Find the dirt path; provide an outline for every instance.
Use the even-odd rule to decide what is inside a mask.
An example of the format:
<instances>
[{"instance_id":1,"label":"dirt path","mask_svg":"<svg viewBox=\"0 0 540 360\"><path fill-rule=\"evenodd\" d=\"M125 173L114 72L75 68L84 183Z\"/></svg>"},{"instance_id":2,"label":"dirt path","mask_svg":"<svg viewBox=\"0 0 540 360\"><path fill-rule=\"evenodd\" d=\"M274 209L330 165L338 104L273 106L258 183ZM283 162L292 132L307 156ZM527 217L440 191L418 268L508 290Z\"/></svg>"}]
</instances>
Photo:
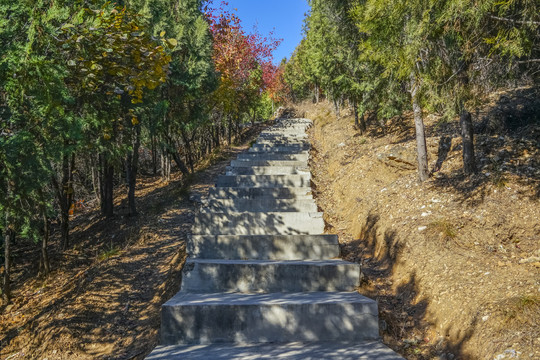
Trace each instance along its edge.
<instances>
[{"instance_id":1,"label":"dirt path","mask_svg":"<svg viewBox=\"0 0 540 360\"><path fill-rule=\"evenodd\" d=\"M112 220L102 219L94 209L75 218L72 233L73 249L65 253L53 252L52 268L56 269L47 279L31 277L28 270L36 266L30 262L17 268L16 277L19 281L13 304L2 308L0 314L0 359L142 359L157 345L160 320L160 306L180 288L181 270L185 257L185 242L193 221L196 204L189 200L189 192L204 194L214 184L214 180L237 154L248 148L248 143L258 131L254 131L243 146L234 147L209 160L205 168L201 167L194 177L189 191L177 176L167 184L158 179L143 179L137 189L138 205L141 212L136 219L118 215ZM124 199L120 199L117 209L122 213Z\"/></svg>"}]
</instances>

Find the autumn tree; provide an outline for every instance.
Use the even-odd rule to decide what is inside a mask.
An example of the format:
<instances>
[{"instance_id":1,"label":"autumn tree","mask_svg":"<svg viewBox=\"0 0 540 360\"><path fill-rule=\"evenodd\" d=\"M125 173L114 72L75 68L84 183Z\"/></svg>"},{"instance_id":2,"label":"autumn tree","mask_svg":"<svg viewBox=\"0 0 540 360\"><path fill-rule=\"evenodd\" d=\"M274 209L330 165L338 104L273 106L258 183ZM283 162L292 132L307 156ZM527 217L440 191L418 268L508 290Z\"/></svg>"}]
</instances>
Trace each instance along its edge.
<instances>
[{"instance_id":1,"label":"autumn tree","mask_svg":"<svg viewBox=\"0 0 540 360\"><path fill-rule=\"evenodd\" d=\"M166 52L166 48L174 49L177 44L176 39L164 39L165 32L160 33L160 37L156 40L152 39L138 15L129 11L126 7L121 8L108 4L98 9L84 9L79 23L74 24L70 23L64 24L65 38L62 42L67 63L71 71L70 85L79 103L91 101L90 111L95 112L102 119L92 126L94 141L91 145L96 147L100 153L101 173L101 207L103 215L113 216L113 189L114 161L125 152L126 158L126 179L129 187L128 196L130 214L136 214L135 197L135 187L138 165L138 153L141 141L141 127L136 107L143 102L144 89L153 90L166 80L171 56Z\"/></svg>"}]
</instances>

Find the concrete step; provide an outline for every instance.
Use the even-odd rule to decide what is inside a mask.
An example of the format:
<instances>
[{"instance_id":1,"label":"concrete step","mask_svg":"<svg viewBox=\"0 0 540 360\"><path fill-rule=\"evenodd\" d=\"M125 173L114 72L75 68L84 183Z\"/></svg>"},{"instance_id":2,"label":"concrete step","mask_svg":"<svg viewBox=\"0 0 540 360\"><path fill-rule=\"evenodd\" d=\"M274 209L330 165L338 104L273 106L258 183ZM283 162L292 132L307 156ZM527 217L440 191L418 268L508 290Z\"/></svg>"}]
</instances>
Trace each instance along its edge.
<instances>
[{"instance_id":1,"label":"concrete step","mask_svg":"<svg viewBox=\"0 0 540 360\"><path fill-rule=\"evenodd\" d=\"M281 146L277 145L261 144L255 144L247 151L252 152L274 152L295 153L305 151L310 149L310 144L292 145L285 145Z\"/></svg>"},{"instance_id":2,"label":"concrete step","mask_svg":"<svg viewBox=\"0 0 540 360\"><path fill-rule=\"evenodd\" d=\"M280 147L291 147L291 146L304 148L306 150L310 149L310 143L306 142L288 141L276 141L260 140L262 141L258 141L251 147L255 146L259 146Z\"/></svg>"},{"instance_id":3,"label":"concrete step","mask_svg":"<svg viewBox=\"0 0 540 360\"><path fill-rule=\"evenodd\" d=\"M360 265L340 260L304 260L286 261L264 260L234 260L212 259L187 259L183 272L181 290L185 292L198 293L238 292L245 293L309 292L328 291L353 291L360 285Z\"/></svg>"},{"instance_id":4,"label":"concrete step","mask_svg":"<svg viewBox=\"0 0 540 360\"><path fill-rule=\"evenodd\" d=\"M266 152L262 153L250 152L252 153L247 152L239 154L236 161L252 161L256 160L261 161L306 161L306 163L309 159L309 154L307 151L303 153L292 154L288 154L276 152Z\"/></svg>"},{"instance_id":5,"label":"concrete step","mask_svg":"<svg viewBox=\"0 0 540 360\"><path fill-rule=\"evenodd\" d=\"M255 144L261 144L282 145L282 146L289 145L309 145L310 143L308 139L303 139L287 137L282 137L280 138L259 138L257 139Z\"/></svg>"},{"instance_id":6,"label":"concrete step","mask_svg":"<svg viewBox=\"0 0 540 360\"><path fill-rule=\"evenodd\" d=\"M291 260L301 260L305 259L318 260L337 258L340 254L337 235L320 235L204 235L193 235L187 244L187 252L193 258L216 259L230 259Z\"/></svg>"},{"instance_id":7,"label":"concrete step","mask_svg":"<svg viewBox=\"0 0 540 360\"><path fill-rule=\"evenodd\" d=\"M225 173L227 176L238 175L289 175L310 174L309 167L305 166L242 166L238 167L234 166L228 166Z\"/></svg>"},{"instance_id":8,"label":"concrete step","mask_svg":"<svg viewBox=\"0 0 540 360\"><path fill-rule=\"evenodd\" d=\"M274 133L268 133L266 134L260 134L257 139L258 140L279 141L284 140L288 141L292 140L297 141L309 142L309 137L305 134L291 134L287 135Z\"/></svg>"},{"instance_id":9,"label":"concrete step","mask_svg":"<svg viewBox=\"0 0 540 360\"><path fill-rule=\"evenodd\" d=\"M347 341L357 342L378 339L378 311L376 302L355 292L319 292L297 293L246 294L230 293L193 293L179 292L162 307L161 345L189 344L286 342Z\"/></svg>"},{"instance_id":10,"label":"concrete step","mask_svg":"<svg viewBox=\"0 0 540 360\"><path fill-rule=\"evenodd\" d=\"M247 188L231 187L214 187L209 189L208 199L236 199L240 198L251 199L260 199L262 200L266 198L277 199L312 199L312 191L310 187L281 187L277 188L273 187L272 188L256 187Z\"/></svg>"},{"instance_id":11,"label":"concrete step","mask_svg":"<svg viewBox=\"0 0 540 360\"><path fill-rule=\"evenodd\" d=\"M252 187L276 188L283 187L309 187L311 183L310 184L311 174L296 174L294 175L223 175L219 176L215 187L241 187L245 188Z\"/></svg>"},{"instance_id":12,"label":"concrete step","mask_svg":"<svg viewBox=\"0 0 540 360\"><path fill-rule=\"evenodd\" d=\"M291 134L306 135L306 130L310 127L308 127L304 125L299 125L301 126L278 127L267 129L261 132L260 134L264 135L271 134L276 134L280 135L287 134Z\"/></svg>"},{"instance_id":13,"label":"concrete step","mask_svg":"<svg viewBox=\"0 0 540 360\"><path fill-rule=\"evenodd\" d=\"M256 200L248 199L216 199L208 200L200 210L202 212L270 212L317 212L318 210L316 203L313 199L276 199L268 197Z\"/></svg>"},{"instance_id":14,"label":"concrete step","mask_svg":"<svg viewBox=\"0 0 540 360\"><path fill-rule=\"evenodd\" d=\"M367 341L351 343L336 341L338 342L292 343L277 343L268 344L264 343L252 344L227 344L193 345L159 346L145 359L149 360L271 360L276 359L299 360L403 360L403 358L378 341Z\"/></svg>"},{"instance_id":15,"label":"concrete step","mask_svg":"<svg viewBox=\"0 0 540 360\"><path fill-rule=\"evenodd\" d=\"M259 167L263 166L284 167L300 167L307 168L307 161L289 160L268 160L254 159L252 160L246 160L242 161L236 160L231 161L231 167L255 167L253 166Z\"/></svg>"},{"instance_id":16,"label":"concrete step","mask_svg":"<svg viewBox=\"0 0 540 360\"><path fill-rule=\"evenodd\" d=\"M196 216L192 231L194 235L273 235L316 234L320 234L324 232L324 221L321 213L276 212L243 213L239 212L235 213L200 213Z\"/></svg>"}]
</instances>

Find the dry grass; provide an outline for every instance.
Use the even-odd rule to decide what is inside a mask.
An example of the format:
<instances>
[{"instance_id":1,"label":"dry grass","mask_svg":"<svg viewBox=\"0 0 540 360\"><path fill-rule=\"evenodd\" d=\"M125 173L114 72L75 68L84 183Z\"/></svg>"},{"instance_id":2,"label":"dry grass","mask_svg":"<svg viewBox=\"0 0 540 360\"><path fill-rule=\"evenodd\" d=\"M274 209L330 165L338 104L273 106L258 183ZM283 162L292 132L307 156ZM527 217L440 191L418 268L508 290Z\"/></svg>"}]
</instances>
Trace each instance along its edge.
<instances>
[{"instance_id":1,"label":"dry grass","mask_svg":"<svg viewBox=\"0 0 540 360\"><path fill-rule=\"evenodd\" d=\"M440 219L432 222L428 225L428 229L438 234L440 239L444 241L448 241L456 239L458 235L456 227L449 221L445 219Z\"/></svg>"}]
</instances>

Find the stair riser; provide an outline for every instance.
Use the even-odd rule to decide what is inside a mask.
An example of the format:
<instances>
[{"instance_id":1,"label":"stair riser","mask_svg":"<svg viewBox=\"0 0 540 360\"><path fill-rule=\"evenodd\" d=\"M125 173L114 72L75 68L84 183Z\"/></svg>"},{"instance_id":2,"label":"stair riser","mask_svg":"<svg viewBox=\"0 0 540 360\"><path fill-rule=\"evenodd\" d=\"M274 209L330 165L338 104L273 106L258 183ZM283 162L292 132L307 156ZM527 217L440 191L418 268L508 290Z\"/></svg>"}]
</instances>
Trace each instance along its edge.
<instances>
[{"instance_id":1,"label":"stair riser","mask_svg":"<svg viewBox=\"0 0 540 360\"><path fill-rule=\"evenodd\" d=\"M218 187L238 187L242 188L253 187L276 188L285 187L309 187L311 183L311 174L303 174L301 175L257 175L219 176L216 185Z\"/></svg>"},{"instance_id":2,"label":"stair riser","mask_svg":"<svg viewBox=\"0 0 540 360\"><path fill-rule=\"evenodd\" d=\"M258 200L266 198L277 199L300 199L305 198L310 199L312 198L311 189L307 187L301 188L292 188L288 187L276 188L245 188L223 187L221 188L211 188L209 191L209 199L256 199Z\"/></svg>"},{"instance_id":3,"label":"stair riser","mask_svg":"<svg viewBox=\"0 0 540 360\"><path fill-rule=\"evenodd\" d=\"M273 152L290 153L292 154L305 151L310 149L310 145L292 145L280 146L276 146L261 144L255 144L247 151L252 152Z\"/></svg>"},{"instance_id":4,"label":"stair riser","mask_svg":"<svg viewBox=\"0 0 540 360\"><path fill-rule=\"evenodd\" d=\"M293 263L271 263L243 262L237 261L230 263L207 263L188 260L184 268L182 284L182 291L196 293L232 292L251 293L263 292L267 293L284 292L327 291L352 291L359 286L360 278L360 267L356 264L337 264L320 265Z\"/></svg>"},{"instance_id":5,"label":"stair riser","mask_svg":"<svg viewBox=\"0 0 540 360\"><path fill-rule=\"evenodd\" d=\"M333 304L324 304L246 305L235 305L173 306L163 306L162 311L162 320L161 343L165 345L186 344L287 342L296 341L306 342L323 341L349 341L353 342L378 338L378 320L376 303L366 304Z\"/></svg>"},{"instance_id":6,"label":"stair riser","mask_svg":"<svg viewBox=\"0 0 540 360\"><path fill-rule=\"evenodd\" d=\"M306 202L298 202L298 204L288 204L270 203L268 200L263 202L253 202L250 204L229 205L216 203L206 205L200 209L200 213L215 213L238 212L310 212L317 212L317 207L315 203L304 201Z\"/></svg>"},{"instance_id":7,"label":"stair riser","mask_svg":"<svg viewBox=\"0 0 540 360\"><path fill-rule=\"evenodd\" d=\"M230 176L245 175L291 175L310 174L309 169L305 167L281 166L257 166L251 167L245 166L247 167L227 167L226 171L226 175Z\"/></svg>"},{"instance_id":8,"label":"stair riser","mask_svg":"<svg viewBox=\"0 0 540 360\"><path fill-rule=\"evenodd\" d=\"M272 140L258 139L255 145L277 146L285 147L286 146L304 146L308 147L310 142L306 141L284 140L277 140L279 139Z\"/></svg>"},{"instance_id":9,"label":"stair riser","mask_svg":"<svg viewBox=\"0 0 540 360\"><path fill-rule=\"evenodd\" d=\"M331 259L338 257L340 253L339 246L335 238L327 235L301 236L257 236L253 237L245 236L203 236L197 235L192 237L188 243L187 251L192 258L215 259L227 259L294 260L310 259L315 260Z\"/></svg>"},{"instance_id":10,"label":"stair riser","mask_svg":"<svg viewBox=\"0 0 540 360\"><path fill-rule=\"evenodd\" d=\"M256 160L265 161L298 161L307 162L309 159L309 155L306 151L305 153L293 154L290 155L277 153L267 152L269 153L243 153L239 155L236 161L258 161Z\"/></svg>"},{"instance_id":11,"label":"stair riser","mask_svg":"<svg viewBox=\"0 0 540 360\"><path fill-rule=\"evenodd\" d=\"M297 161L293 160L289 161L285 160L266 160L254 159L249 161L245 160L232 160L230 166L238 168L239 167L303 167L309 170L307 161Z\"/></svg>"},{"instance_id":12,"label":"stair riser","mask_svg":"<svg viewBox=\"0 0 540 360\"><path fill-rule=\"evenodd\" d=\"M324 222L321 215L316 215L312 213L286 213L288 212L266 214L268 213L246 213L224 214L199 213L196 218L192 233L196 235L277 235L281 234L285 235L304 234L320 234L324 232Z\"/></svg>"}]
</instances>

